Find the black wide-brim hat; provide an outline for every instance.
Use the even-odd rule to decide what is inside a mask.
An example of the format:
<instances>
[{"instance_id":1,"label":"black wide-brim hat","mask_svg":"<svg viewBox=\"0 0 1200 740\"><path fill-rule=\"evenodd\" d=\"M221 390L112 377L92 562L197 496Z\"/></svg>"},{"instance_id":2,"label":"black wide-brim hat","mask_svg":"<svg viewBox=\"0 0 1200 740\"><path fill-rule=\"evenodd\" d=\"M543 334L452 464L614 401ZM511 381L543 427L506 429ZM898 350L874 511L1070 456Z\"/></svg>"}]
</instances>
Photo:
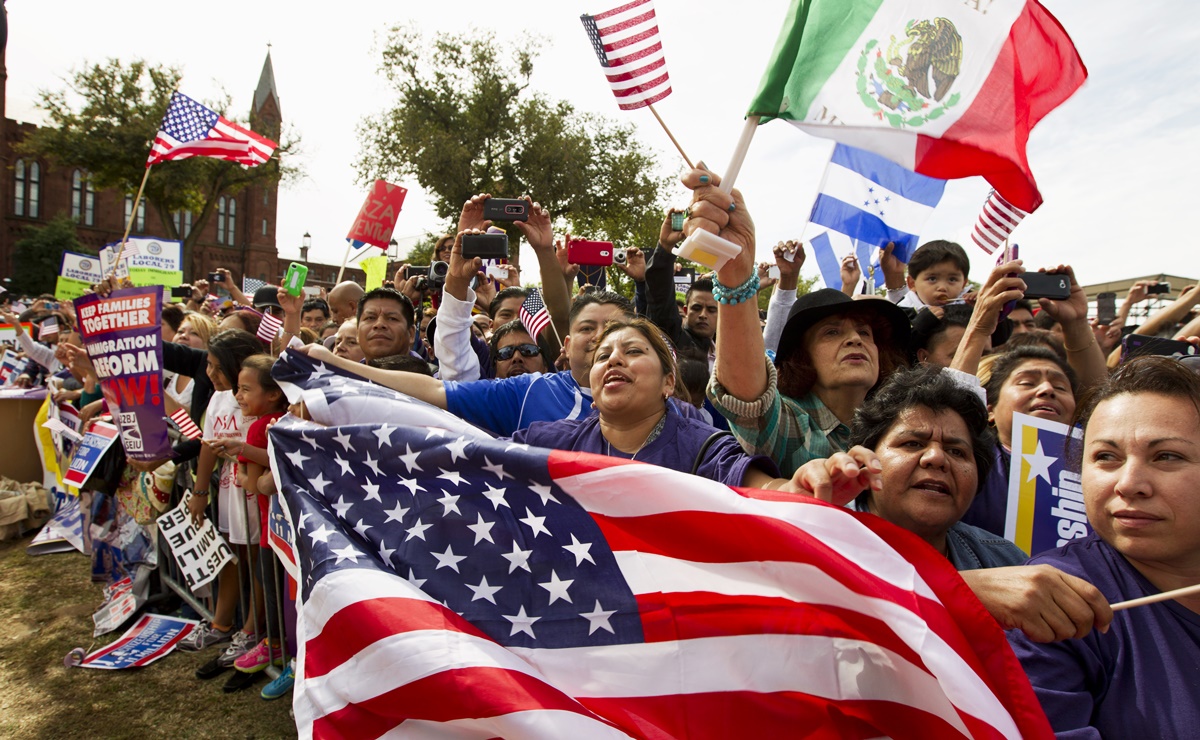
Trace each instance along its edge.
<instances>
[{"instance_id":1,"label":"black wide-brim hat","mask_svg":"<svg viewBox=\"0 0 1200 740\"><path fill-rule=\"evenodd\" d=\"M805 333L811 327L827 317L840 314L859 315L883 320L891 328L891 335L880 349L894 348L907 353L910 333L909 319L903 310L886 299L876 298L855 300L838 290L825 288L802 295L792 307L780 338L775 361L777 367L781 367L784 361L801 347Z\"/></svg>"}]
</instances>

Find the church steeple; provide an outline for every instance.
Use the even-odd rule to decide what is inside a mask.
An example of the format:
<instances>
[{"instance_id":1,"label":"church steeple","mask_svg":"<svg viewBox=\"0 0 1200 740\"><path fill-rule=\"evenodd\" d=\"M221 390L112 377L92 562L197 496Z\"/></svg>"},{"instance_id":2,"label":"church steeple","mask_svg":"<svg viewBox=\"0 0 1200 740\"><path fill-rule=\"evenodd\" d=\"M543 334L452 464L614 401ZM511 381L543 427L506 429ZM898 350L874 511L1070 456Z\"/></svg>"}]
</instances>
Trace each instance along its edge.
<instances>
[{"instance_id":1,"label":"church steeple","mask_svg":"<svg viewBox=\"0 0 1200 740\"><path fill-rule=\"evenodd\" d=\"M279 138L281 122L281 111L276 87L269 45L268 50L260 76L259 82L254 94L253 106L250 117L252 129L275 140Z\"/></svg>"}]
</instances>

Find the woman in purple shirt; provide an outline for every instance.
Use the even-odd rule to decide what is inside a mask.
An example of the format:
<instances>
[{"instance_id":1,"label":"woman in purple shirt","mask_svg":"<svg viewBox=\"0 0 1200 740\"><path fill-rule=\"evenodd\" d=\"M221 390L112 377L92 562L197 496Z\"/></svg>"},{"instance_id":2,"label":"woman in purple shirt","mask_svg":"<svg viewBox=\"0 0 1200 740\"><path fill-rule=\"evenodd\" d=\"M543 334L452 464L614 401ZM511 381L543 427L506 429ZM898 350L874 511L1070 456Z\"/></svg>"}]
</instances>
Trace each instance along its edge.
<instances>
[{"instance_id":1,"label":"woman in purple shirt","mask_svg":"<svg viewBox=\"0 0 1200 740\"><path fill-rule=\"evenodd\" d=\"M1085 400L1077 417L1084 425L1082 495L1094 534L1034 558L1031 563L1047 563L1091 582L1113 603L1200 584L1200 494L1195 485L1200 476L1200 376L1172 358L1146 357L1129 362ZM1194 738L1200 730L1200 593L1117 612L1106 633L1093 632L1080 639L1041 645L1014 631L1008 635L1059 738Z\"/></svg>"},{"instance_id":2,"label":"woman in purple shirt","mask_svg":"<svg viewBox=\"0 0 1200 740\"><path fill-rule=\"evenodd\" d=\"M535 423L513 435L513 441L554 449L596 453L635 460L705 477L728 485L796 492L808 491L804 484L778 477L777 467L768 457L747 455L730 434L721 432L703 422L683 416L666 400L676 392L676 359L660 329L645 319L609 321L595 340L595 348L589 377L595 412L585 419Z\"/></svg>"}]
</instances>

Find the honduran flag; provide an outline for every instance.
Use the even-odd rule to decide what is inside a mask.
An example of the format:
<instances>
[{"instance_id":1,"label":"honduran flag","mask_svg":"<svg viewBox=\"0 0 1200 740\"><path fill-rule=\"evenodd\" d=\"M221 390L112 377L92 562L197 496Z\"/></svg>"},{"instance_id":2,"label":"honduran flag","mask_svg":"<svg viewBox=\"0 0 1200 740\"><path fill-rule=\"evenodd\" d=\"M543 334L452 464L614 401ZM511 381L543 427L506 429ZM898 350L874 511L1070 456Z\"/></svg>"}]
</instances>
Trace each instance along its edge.
<instances>
[{"instance_id":1,"label":"honduran flag","mask_svg":"<svg viewBox=\"0 0 1200 740\"><path fill-rule=\"evenodd\" d=\"M1029 213L1042 203L1024 150L1032 127L1082 85L1088 73L1064 28L1035 0L992 0L987 3L931 3L912 0L793 0L771 60L747 112L765 121L782 117L807 132L881 154L910 170L943 180L981 175L1009 202Z\"/></svg>"}]
</instances>

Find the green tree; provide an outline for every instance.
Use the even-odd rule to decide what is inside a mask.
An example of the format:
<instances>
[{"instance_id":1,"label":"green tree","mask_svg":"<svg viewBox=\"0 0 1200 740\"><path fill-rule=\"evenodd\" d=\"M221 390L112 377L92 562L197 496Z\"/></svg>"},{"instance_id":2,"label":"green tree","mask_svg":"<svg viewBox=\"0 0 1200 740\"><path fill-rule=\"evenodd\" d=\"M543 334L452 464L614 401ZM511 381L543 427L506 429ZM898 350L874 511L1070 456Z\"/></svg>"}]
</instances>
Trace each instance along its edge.
<instances>
[{"instance_id":1,"label":"green tree","mask_svg":"<svg viewBox=\"0 0 1200 740\"><path fill-rule=\"evenodd\" d=\"M50 125L39 128L16 147L20 153L47 158L60 166L85 168L97 189L115 189L129 195L135 194L145 172L145 162L173 91L179 86L180 70L137 60L127 63L112 59L75 72L64 90L41 91L38 105L46 112ZM163 236L179 239L172 214L185 209L195 214L191 232L184 241L184 265L190 266L192 247L215 210L219 196L233 194L251 185L273 183L298 174L297 168L280 162L299 148L295 139L282 143L268 163L250 169L236 163L204 157L162 163L151 168L143 196L158 219ZM227 112L230 101L227 94L221 102L204 104L231 119Z\"/></svg>"},{"instance_id":2,"label":"green tree","mask_svg":"<svg viewBox=\"0 0 1200 740\"><path fill-rule=\"evenodd\" d=\"M655 155L637 140L632 126L620 125L597 115L577 112L572 105L528 90L537 41L528 39L498 41L491 32L475 31L468 34L439 33L430 41L410 25L391 28L379 68L398 96L393 107L362 122L359 130L361 149L357 165L359 180L414 178L432 197L436 211L452 230L463 202L476 193L487 192L496 197L519 197L528 193L556 217L556 226L591 239L611 240L619 246L650 246L655 242L670 179L660 174ZM509 250L516 262L518 250Z\"/></svg>"},{"instance_id":3,"label":"green tree","mask_svg":"<svg viewBox=\"0 0 1200 740\"><path fill-rule=\"evenodd\" d=\"M94 255L94 250L81 247L76 235L75 222L68 217L58 217L41 227L30 228L14 246L14 273L10 291L15 294L37 295L44 293L54 293L64 251L73 251Z\"/></svg>"}]
</instances>

